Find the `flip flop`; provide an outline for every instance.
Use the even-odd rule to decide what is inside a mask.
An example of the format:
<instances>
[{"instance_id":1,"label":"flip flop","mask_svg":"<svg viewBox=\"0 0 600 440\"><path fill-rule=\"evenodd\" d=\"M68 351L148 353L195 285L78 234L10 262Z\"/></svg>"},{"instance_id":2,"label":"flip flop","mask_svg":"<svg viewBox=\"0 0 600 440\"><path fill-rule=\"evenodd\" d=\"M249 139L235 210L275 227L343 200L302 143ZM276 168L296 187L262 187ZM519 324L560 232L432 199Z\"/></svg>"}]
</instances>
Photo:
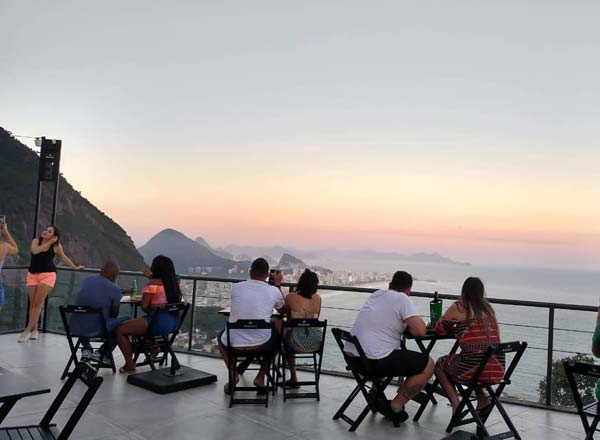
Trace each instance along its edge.
<instances>
[{"instance_id":1,"label":"flip flop","mask_svg":"<svg viewBox=\"0 0 600 440\"><path fill-rule=\"evenodd\" d=\"M253 383L256 388L257 388L256 393L257 391L257 395L266 395L267 393L267 386L261 385L258 384L256 380L254 380Z\"/></svg>"},{"instance_id":2,"label":"flip flop","mask_svg":"<svg viewBox=\"0 0 600 440\"><path fill-rule=\"evenodd\" d=\"M130 368L132 369L127 369L124 367L120 367L118 371L119 371L120 374L126 374L135 373L136 371L136 367Z\"/></svg>"},{"instance_id":3,"label":"flip flop","mask_svg":"<svg viewBox=\"0 0 600 440\"><path fill-rule=\"evenodd\" d=\"M299 389L300 387L297 382L292 382L291 380L287 380L285 383L285 387L289 389Z\"/></svg>"}]
</instances>

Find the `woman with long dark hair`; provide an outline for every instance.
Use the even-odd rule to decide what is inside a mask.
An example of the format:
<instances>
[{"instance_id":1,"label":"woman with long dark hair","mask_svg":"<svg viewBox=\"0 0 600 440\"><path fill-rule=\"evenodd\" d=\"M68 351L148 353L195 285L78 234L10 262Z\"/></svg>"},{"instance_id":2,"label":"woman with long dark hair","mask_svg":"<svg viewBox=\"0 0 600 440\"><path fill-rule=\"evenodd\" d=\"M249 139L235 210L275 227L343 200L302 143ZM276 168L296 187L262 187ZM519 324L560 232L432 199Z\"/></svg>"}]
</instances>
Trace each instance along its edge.
<instances>
[{"instance_id":1,"label":"woman with long dark hair","mask_svg":"<svg viewBox=\"0 0 600 440\"><path fill-rule=\"evenodd\" d=\"M125 360L124 366L119 369L119 373L135 373L136 367L132 357L132 348L129 336L145 335L148 331L149 324L154 318L153 334L162 335L170 333L176 329L179 320L178 316L167 313L156 314L157 309L169 304L181 302L182 297L172 260L165 256L160 255L154 258L150 270L150 282L142 289L141 309L148 314L143 317L126 321L116 329L116 340Z\"/></svg>"},{"instance_id":2,"label":"woman with long dark hair","mask_svg":"<svg viewBox=\"0 0 600 440\"><path fill-rule=\"evenodd\" d=\"M60 242L60 230L55 226L48 226L42 232L40 237L33 239L30 246L31 254L31 260L27 276L27 288L29 300L29 317L27 326L22 334L18 337L18 342L24 342L30 339L34 340L38 338L38 322L44 302L56 283L56 267L54 261L56 256L66 265L73 269L79 270L85 267L76 265L65 255L63 247Z\"/></svg>"},{"instance_id":3,"label":"woman with long dark hair","mask_svg":"<svg viewBox=\"0 0 600 440\"><path fill-rule=\"evenodd\" d=\"M459 405L459 399L453 383L468 383L480 366L488 346L500 343L500 333L494 310L486 298L484 284L479 278L469 277L464 282L461 293L461 298L448 309L436 325L435 332L441 335L455 335L461 349L460 354L449 354L438 359L435 368L435 373L448 396L454 413ZM488 362L480 377L480 381L488 383L499 383L504 374L504 359L492 357ZM477 411L483 414L492 405L482 388L477 388L476 393L478 402Z\"/></svg>"},{"instance_id":4,"label":"woman with long dark hair","mask_svg":"<svg viewBox=\"0 0 600 440\"><path fill-rule=\"evenodd\" d=\"M307 268L299 278L295 291L285 296L285 307L287 316L292 319L303 318L318 318L320 314L322 301L320 296L317 292L319 281L317 274ZM322 336L322 329L318 328L294 328L286 331L283 337L283 341L289 351L299 353L308 353L317 351L320 347ZM290 369L291 379L284 385L292 388L298 388L297 375L295 361L295 357L292 353L287 359Z\"/></svg>"}]
</instances>

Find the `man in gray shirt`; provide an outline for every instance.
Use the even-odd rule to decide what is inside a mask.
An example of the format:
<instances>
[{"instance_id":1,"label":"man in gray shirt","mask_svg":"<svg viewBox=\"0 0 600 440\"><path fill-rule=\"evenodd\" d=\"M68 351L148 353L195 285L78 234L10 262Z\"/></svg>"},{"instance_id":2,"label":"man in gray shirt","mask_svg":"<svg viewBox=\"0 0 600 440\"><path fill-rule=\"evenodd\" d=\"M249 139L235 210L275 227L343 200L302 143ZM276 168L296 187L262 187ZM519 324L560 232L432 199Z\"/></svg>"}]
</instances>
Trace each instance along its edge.
<instances>
[{"instance_id":1,"label":"man in gray shirt","mask_svg":"<svg viewBox=\"0 0 600 440\"><path fill-rule=\"evenodd\" d=\"M120 302L122 294L120 287L116 283L119 273L119 266L113 262L106 262L102 267L99 275L86 278L83 282L76 298L75 304L101 309L104 321L91 320L78 316L72 316L70 324L73 333L90 337L95 337L104 335L108 336L107 342L100 348L98 354L93 354L89 340L82 338L82 359L102 356L102 362L107 361L110 353L115 348L114 331L118 325L130 317L118 317Z\"/></svg>"}]
</instances>

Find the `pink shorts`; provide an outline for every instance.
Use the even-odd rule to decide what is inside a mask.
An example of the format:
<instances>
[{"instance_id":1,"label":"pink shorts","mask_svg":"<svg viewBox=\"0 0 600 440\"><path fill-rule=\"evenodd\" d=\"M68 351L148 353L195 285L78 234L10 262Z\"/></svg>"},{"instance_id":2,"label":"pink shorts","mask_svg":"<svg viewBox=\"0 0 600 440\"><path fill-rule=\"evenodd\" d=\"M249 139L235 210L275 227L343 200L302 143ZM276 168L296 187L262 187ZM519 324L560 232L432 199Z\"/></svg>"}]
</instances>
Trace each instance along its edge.
<instances>
[{"instance_id":1,"label":"pink shorts","mask_svg":"<svg viewBox=\"0 0 600 440\"><path fill-rule=\"evenodd\" d=\"M54 287L57 277L56 272L49 272L33 274L28 272L27 275L27 286L36 286L42 284L50 287Z\"/></svg>"}]
</instances>

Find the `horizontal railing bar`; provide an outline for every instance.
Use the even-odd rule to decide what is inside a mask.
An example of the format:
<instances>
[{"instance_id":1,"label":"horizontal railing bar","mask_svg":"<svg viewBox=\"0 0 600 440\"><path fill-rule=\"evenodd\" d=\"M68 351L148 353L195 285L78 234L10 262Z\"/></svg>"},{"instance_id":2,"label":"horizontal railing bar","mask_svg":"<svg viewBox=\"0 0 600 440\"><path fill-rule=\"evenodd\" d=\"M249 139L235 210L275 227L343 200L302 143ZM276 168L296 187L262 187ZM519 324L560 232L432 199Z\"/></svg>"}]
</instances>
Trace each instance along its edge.
<instances>
[{"instance_id":1,"label":"horizontal railing bar","mask_svg":"<svg viewBox=\"0 0 600 440\"><path fill-rule=\"evenodd\" d=\"M491 303L503 305L508 305L539 308L553 308L561 310L586 311L594 312L597 311L597 306L592 306L562 303L545 302L495 298L487 298ZM246 279L237 279L217 277L212 277L188 275L181 275L181 279L213 282L236 283L244 281ZM372 293L379 289L344 286L335 286L319 285L320 290L340 291L364 293ZM411 295L416 297L433 298L434 293L413 291ZM456 300L460 298L460 295L438 293L440 299ZM143 272L135 271L121 271L119 274L129 276L144 276ZM28 266L7 266L2 270L21 269L28 269ZM99 269L84 268L80 272L99 273ZM64 271L76 272L76 270L64 267L58 267L59 270ZM296 283L282 283L282 287L294 287Z\"/></svg>"}]
</instances>

